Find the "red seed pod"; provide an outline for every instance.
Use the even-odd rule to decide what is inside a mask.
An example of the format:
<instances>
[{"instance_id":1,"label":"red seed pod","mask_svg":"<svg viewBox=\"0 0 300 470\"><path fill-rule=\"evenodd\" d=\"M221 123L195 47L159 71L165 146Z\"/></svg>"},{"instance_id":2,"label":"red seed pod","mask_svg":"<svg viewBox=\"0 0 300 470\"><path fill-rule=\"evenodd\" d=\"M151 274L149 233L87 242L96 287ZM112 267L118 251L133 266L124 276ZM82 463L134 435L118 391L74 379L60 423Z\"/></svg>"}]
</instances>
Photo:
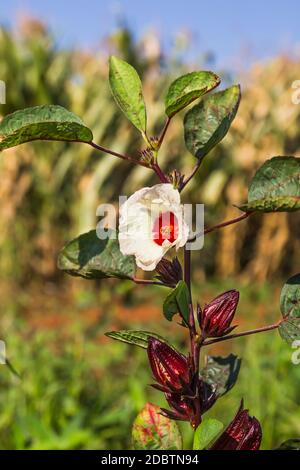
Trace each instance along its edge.
<instances>
[{"instance_id":1,"label":"red seed pod","mask_svg":"<svg viewBox=\"0 0 300 470\"><path fill-rule=\"evenodd\" d=\"M260 446L262 438L262 432L260 422L254 417L250 417L248 411L243 409L243 400L235 417L227 428L209 450L258 450Z\"/></svg>"},{"instance_id":2,"label":"red seed pod","mask_svg":"<svg viewBox=\"0 0 300 470\"><path fill-rule=\"evenodd\" d=\"M168 388L172 391L181 390L185 384L189 384L190 378L188 359L165 343L155 338L151 337L148 340L148 349L147 347L148 356L153 375L157 382L162 386Z\"/></svg>"},{"instance_id":3,"label":"red seed pod","mask_svg":"<svg viewBox=\"0 0 300 470\"><path fill-rule=\"evenodd\" d=\"M198 313L199 323L204 337L218 337L226 335L233 330L236 326L230 327L230 326L235 314L239 299L239 292L235 290L231 290L218 296L208 304L204 306L203 311L198 305Z\"/></svg>"}]
</instances>

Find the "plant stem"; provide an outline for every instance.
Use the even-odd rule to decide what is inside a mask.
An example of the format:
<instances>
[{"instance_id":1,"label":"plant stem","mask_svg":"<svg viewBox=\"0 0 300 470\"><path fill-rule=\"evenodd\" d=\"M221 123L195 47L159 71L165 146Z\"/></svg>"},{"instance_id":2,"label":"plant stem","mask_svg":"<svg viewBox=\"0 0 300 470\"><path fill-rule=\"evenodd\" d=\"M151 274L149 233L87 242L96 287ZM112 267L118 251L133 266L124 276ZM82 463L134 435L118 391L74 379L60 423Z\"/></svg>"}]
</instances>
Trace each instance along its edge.
<instances>
[{"instance_id":1,"label":"plant stem","mask_svg":"<svg viewBox=\"0 0 300 470\"><path fill-rule=\"evenodd\" d=\"M238 217L221 223L211 227L206 228L201 232L197 234L191 239L189 239L189 242L195 241L197 238L205 234L210 233L216 230L239 222L247 218L254 213L252 212L245 212L245 213Z\"/></svg>"},{"instance_id":2,"label":"plant stem","mask_svg":"<svg viewBox=\"0 0 300 470\"><path fill-rule=\"evenodd\" d=\"M110 154L117 157L130 162L140 165L146 168L151 169L151 167L149 164L142 161L140 161L128 155L121 154L119 153L106 148L99 145L94 142L89 143L89 145L90 145L97 150L105 153Z\"/></svg>"},{"instance_id":3,"label":"plant stem","mask_svg":"<svg viewBox=\"0 0 300 470\"><path fill-rule=\"evenodd\" d=\"M182 191L185 187L195 175L197 172L200 166L202 161L200 159L197 164L194 167L190 175L184 179L184 180L181 186L180 191Z\"/></svg>"},{"instance_id":4,"label":"plant stem","mask_svg":"<svg viewBox=\"0 0 300 470\"><path fill-rule=\"evenodd\" d=\"M132 279L136 284L149 285L154 285L168 287L176 287L172 285L168 285L163 283L159 281L149 280L136 278L132 278Z\"/></svg>"},{"instance_id":5,"label":"plant stem","mask_svg":"<svg viewBox=\"0 0 300 470\"><path fill-rule=\"evenodd\" d=\"M158 149L160 148L162 144L167 131L170 123L171 119L172 118L168 117L163 128L161 135L158 142Z\"/></svg>"},{"instance_id":6,"label":"plant stem","mask_svg":"<svg viewBox=\"0 0 300 470\"><path fill-rule=\"evenodd\" d=\"M138 160L128 155L122 154L119 153L106 148L99 145L94 142L92 142L88 144L97 150L117 157L130 162L144 167L149 169L153 169L154 171L157 175L161 182L166 183L170 182L169 181L169 180L165 174L162 171L157 162L153 163L152 165L147 163L140 160Z\"/></svg>"},{"instance_id":7,"label":"plant stem","mask_svg":"<svg viewBox=\"0 0 300 470\"><path fill-rule=\"evenodd\" d=\"M233 334L226 336L218 338L213 339L208 341L206 341L201 345L206 346L220 342L237 338L254 334L273 330L278 328L285 319L283 318L274 324L254 329L239 333Z\"/></svg>"},{"instance_id":8,"label":"plant stem","mask_svg":"<svg viewBox=\"0 0 300 470\"><path fill-rule=\"evenodd\" d=\"M185 245L184 250L184 280L188 288L190 296L189 309L189 318L188 325L190 336L190 343L192 363L192 371L194 377L198 377L199 375L200 351L202 343L197 333L195 322L194 312L192 299L191 284L191 252ZM197 424L196 426L200 424L201 420L201 415L200 402L198 394L198 389L197 387L194 403L195 410L195 414L197 417Z\"/></svg>"},{"instance_id":9,"label":"plant stem","mask_svg":"<svg viewBox=\"0 0 300 470\"><path fill-rule=\"evenodd\" d=\"M164 174L159 165L157 162L156 162L152 164L152 168L155 172L159 178L162 183L169 183L169 181L168 177Z\"/></svg>"},{"instance_id":10,"label":"plant stem","mask_svg":"<svg viewBox=\"0 0 300 470\"><path fill-rule=\"evenodd\" d=\"M189 310L189 321L188 323L190 335L191 351L192 359L193 357L194 372L198 374L199 364L199 344L196 339L197 334L195 322L194 312L192 300L191 283L191 251L186 248L186 245L184 248L184 280L187 286L190 295Z\"/></svg>"}]
</instances>

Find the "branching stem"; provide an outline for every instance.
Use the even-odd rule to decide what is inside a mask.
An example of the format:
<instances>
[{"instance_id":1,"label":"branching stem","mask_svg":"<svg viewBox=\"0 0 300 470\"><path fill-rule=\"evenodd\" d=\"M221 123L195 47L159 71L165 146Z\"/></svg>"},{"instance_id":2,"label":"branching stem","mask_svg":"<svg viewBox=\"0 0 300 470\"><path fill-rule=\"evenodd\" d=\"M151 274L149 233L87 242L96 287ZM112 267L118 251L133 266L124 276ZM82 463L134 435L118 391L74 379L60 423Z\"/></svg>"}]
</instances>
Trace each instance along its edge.
<instances>
[{"instance_id":1,"label":"branching stem","mask_svg":"<svg viewBox=\"0 0 300 470\"><path fill-rule=\"evenodd\" d=\"M206 346L220 342L237 338L252 335L258 333L270 331L276 329L278 329L281 324L285 319L281 318L279 321L274 324L254 329L245 331L240 333L233 334L226 336L209 340L210 341L204 341L202 345Z\"/></svg>"},{"instance_id":2,"label":"branching stem","mask_svg":"<svg viewBox=\"0 0 300 470\"><path fill-rule=\"evenodd\" d=\"M172 118L168 117L163 128L161 135L158 142L158 149L160 148L162 144L164 139L170 123Z\"/></svg>"},{"instance_id":3,"label":"branching stem","mask_svg":"<svg viewBox=\"0 0 300 470\"><path fill-rule=\"evenodd\" d=\"M136 278L132 278L132 279L136 284L147 285L151 285L167 287L176 287L172 285L168 285L163 283L159 281L143 279Z\"/></svg>"},{"instance_id":4,"label":"branching stem","mask_svg":"<svg viewBox=\"0 0 300 470\"><path fill-rule=\"evenodd\" d=\"M221 223L214 226L208 227L206 228L201 232L195 235L193 238L189 239L189 243L194 241L201 236L214 231L225 227L231 225L235 224L247 218L254 213L252 212L245 212L245 213L238 217Z\"/></svg>"},{"instance_id":5,"label":"branching stem","mask_svg":"<svg viewBox=\"0 0 300 470\"><path fill-rule=\"evenodd\" d=\"M182 191L185 187L195 175L200 167L201 163L201 160L199 160L197 164L194 167L190 175L185 178L180 188L180 191Z\"/></svg>"},{"instance_id":6,"label":"branching stem","mask_svg":"<svg viewBox=\"0 0 300 470\"><path fill-rule=\"evenodd\" d=\"M151 166L147 163L140 161L136 159L131 156L124 154L122 154L106 148L95 143L96 142L92 142L88 144L91 145L94 149L117 157L135 164L137 164L149 169L151 169Z\"/></svg>"}]
</instances>

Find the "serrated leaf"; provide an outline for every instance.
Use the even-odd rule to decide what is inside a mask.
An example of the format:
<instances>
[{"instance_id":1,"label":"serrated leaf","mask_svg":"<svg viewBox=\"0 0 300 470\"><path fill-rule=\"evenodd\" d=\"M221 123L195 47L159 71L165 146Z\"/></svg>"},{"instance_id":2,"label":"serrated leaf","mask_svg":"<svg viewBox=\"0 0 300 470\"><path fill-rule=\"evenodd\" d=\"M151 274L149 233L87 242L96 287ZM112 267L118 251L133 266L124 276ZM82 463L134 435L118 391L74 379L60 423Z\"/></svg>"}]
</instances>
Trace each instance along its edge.
<instances>
[{"instance_id":1,"label":"serrated leaf","mask_svg":"<svg viewBox=\"0 0 300 470\"><path fill-rule=\"evenodd\" d=\"M138 346L142 348L147 349L148 345L148 341L149 337L153 337L166 343L168 342L165 339L159 335L152 332L143 331L127 330L121 330L119 331L106 332L105 335L113 339L126 343Z\"/></svg>"},{"instance_id":2,"label":"serrated leaf","mask_svg":"<svg viewBox=\"0 0 300 470\"><path fill-rule=\"evenodd\" d=\"M0 151L12 147L31 141L38 140L72 141L87 142L93 141L93 135L91 130L85 126L81 119L71 112L60 106L48 105L43 105L16 111L3 119L0 124Z\"/></svg>"},{"instance_id":3,"label":"serrated leaf","mask_svg":"<svg viewBox=\"0 0 300 470\"><path fill-rule=\"evenodd\" d=\"M165 101L166 114L171 117L187 106L189 104L211 90L218 86L220 82L220 78L212 72L208 71L200 71L198 72L192 72L177 78L170 86Z\"/></svg>"},{"instance_id":4,"label":"serrated leaf","mask_svg":"<svg viewBox=\"0 0 300 470\"><path fill-rule=\"evenodd\" d=\"M99 279L113 277L124 279L130 279L134 277L135 271L135 266L134 257L130 256L126 256L122 254L119 248L119 244L116 233L113 238L108 238L104 240L99 239L94 229L90 232L83 234L66 244L59 255L58 262L58 268L74 276L79 276L88 279Z\"/></svg>"},{"instance_id":5,"label":"serrated leaf","mask_svg":"<svg viewBox=\"0 0 300 470\"><path fill-rule=\"evenodd\" d=\"M298 438L294 438L296 439L290 439L284 442L277 448L274 450L300 450L300 439Z\"/></svg>"},{"instance_id":6,"label":"serrated leaf","mask_svg":"<svg viewBox=\"0 0 300 470\"><path fill-rule=\"evenodd\" d=\"M125 61L111 55L109 65L109 80L112 93L117 103L125 115L141 132L146 133L146 121L147 121L145 104L142 92L142 85L138 74L134 68Z\"/></svg>"},{"instance_id":7,"label":"serrated leaf","mask_svg":"<svg viewBox=\"0 0 300 470\"><path fill-rule=\"evenodd\" d=\"M190 297L189 293L188 288L185 282L181 280L176 286L168 295L165 300L163 306L163 312L165 317L168 321L172 321L173 317L176 313L180 313L187 324L189 320L189 307Z\"/></svg>"},{"instance_id":8,"label":"serrated leaf","mask_svg":"<svg viewBox=\"0 0 300 470\"><path fill-rule=\"evenodd\" d=\"M133 424L132 435L133 446L135 450L182 450L182 438L178 427L175 421L173 421L165 417L160 414L161 411L159 407L148 402L143 409L138 415Z\"/></svg>"},{"instance_id":9,"label":"serrated leaf","mask_svg":"<svg viewBox=\"0 0 300 470\"><path fill-rule=\"evenodd\" d=\"M225 90L208 96L202 99L201 102L188 111L184 119L184 130L185 142L188 149L194 156L201 160L206 155L225 137L237 112L241 96L240 87L236 85Z\"/></svg>"},{"instance_id":10,"label":"serrated leaf","mask_svg":"<svg viewBox=\"0 0 300 470\"><path fill-rule=\"evenodd\" d=\"M256 211L269 212L296 211L300 209L300 158L290 157L274 157L268 160L259 168L251 182L248 195L248 202L240 207L243 211L248 212Z\"/></svg>"},{"instance_id":11,"label":"serrated leaf","mask_svg":"<svg viewBox=\"0 0 300 470\"><path fill-rule=\"evenodd\" d=\"M205 367L201 371L201 375L205 381L211 385L216 389L216 393L220 396L226 394L235 384L237 380L241 365L241 359L234 355L235 354L231 354L227 357L213 356L206 356L206 363Z\"/></svg>"},{"instance_id":12,"label":"serrated leaf","mask_svg":"<svg viewBox=\"0 0 300 470\"><path fill-rule=\"evenodd\" d=\"M296 340L300 340L300 273L291 277L282 288L280 299L280 306L284 321L280 324L279 328L279 332L281 336L288 344L292 344Z\"/></svg>"},{"instance_id":13,"label":"serrated leaf","mask_svg":"<svg viewBox=\"0 0 300 470\"><path fill-rule=\"evenodd\" d=\"M209 445L218 435L224 427L223 423L217 420L212 418L207 419L203 420L196 430L194 434L193 450L201 450L206 449Z\"/></svg>"}]
</instances>

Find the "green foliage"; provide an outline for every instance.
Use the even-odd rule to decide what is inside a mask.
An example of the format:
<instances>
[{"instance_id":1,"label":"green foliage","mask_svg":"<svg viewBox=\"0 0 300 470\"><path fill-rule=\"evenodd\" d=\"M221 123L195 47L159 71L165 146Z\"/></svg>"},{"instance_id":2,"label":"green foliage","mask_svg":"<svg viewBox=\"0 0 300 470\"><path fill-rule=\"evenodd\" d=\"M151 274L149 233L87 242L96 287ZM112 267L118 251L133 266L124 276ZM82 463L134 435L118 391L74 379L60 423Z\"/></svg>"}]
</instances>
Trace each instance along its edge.
<instances>
[{"instance_id":1,"label":"green foliage","mask_svg":"<svg viewBox=\"0 0 300 470\"><path fill-rule=\"evenodd\" d=\"M293 157L274 157L263 164L256 173L250 185L248 196L248 203L242 206L241 209L248 212L255 211L269 212L284 211L294 211L300 209L300 159Z\"/></svg>"},{"instance_id":2,"label":"green foliage","mask_svg":"<svg viewBox=\"0 0 300 470\"><path fill-rule=\"evenodd\" d=\"M142 84L137 72L132 66L123 60L113 56L110 57L109 78L112 93L116 101L125 115L141 132L145 134L147 121L146 110L142 90Z\"/></svg>"},{"instance_id":3,"label":"green foliage","mask_svg":"<svg viewBox=\"0 0 300 470\"><path fill-rule=\"evenodd\" d=\"M226 136L232 122L236 115L240 101L241 96L240 87L237 85L222 91L205 97L202 101L191 109L186 115L184 119L184 130L185 142L188 149L194 156L201 160L207 154Z\"/></svg>"},{"instance_id":4,"label":"green foliage","mask_svg":"<svg viewBox=\"0 0 300 470\"><path fill-rule=\"evenodd\" d=\"M279 327L279 332L282 338L291 344L296 340L300 340L300 275L298 274L290 278L286 283L283 288L281 292L280 303L281 310L284 320Z\"/></svg>"},{"instance_id":5,"label":"green foliage","mask_svg":"<svg viewBox=\"0 0 300 470\"><path fill-rule=\"evenodd\" d=\"M182 450L182 439L177 424L172 420L161 415L161 411L159 407L148 402L143 409L138 415L133 424L132 434L133 446L135 450Z\"/></svg>"},{"instance_id":6,"label":"green foliage","mask_svg":"<svg viewBox=\"0 0 300 470\"><path fill-rule=\"evenodd\" d=\"M62 269L74 275L90 278L117 277L130 280L134 274L134 262L122 258L118 245L112 246L96 242L94 233L90 232L69 243L60 256L59 263ZM189 149L193 149L193 154L200 160L225 136L234 117L239 103L240 93L238 86L207 98L200 103L202 110L198 115L204 116L203 127L208 127L205 118L212 124L207 136L199 124L200 132L195 134L196 129L193 124L185 126L186 143ZM266 185L259 182L253 192L253 201L250 187L248 203L243 210L261 210L266 212L298 209L299 195L295 187L299 186L299 164L287 164L288 159L298 160L292 157L285 157L284 178L278 175L278 171L273 171L278 162L272 166L272 171L262 176L267 180L276 179L275 195L272 187L261 196L261 187ZM141 90L141 83L135 71L125 62L112 58L110 70L110 81L115 98L127 116L141 131L145 139L146 125L146 112ZM49 134L44 137L45 123L28 120L27 111L16 118L9 117L3 121L4 131L1 138L4 148L34 139L34 134L40 139L44 138L49 139ZM56 434L39 427L39 421L31 413L28 420L36 430L41 441L46 436L50 446L82 448L88 440L79 418L67 423L63 428L66 432L66 440L61 432L59 443ZM164 305L164 314L170 321L178 311L186 323L189 316L188 302L190 301L187 287L184 283L173 290ZM51 120L51 134L57 141L57 136L65 135L69 138L61 140L72 140L73 135L84 135L86 139L91 139L91 133L78 118L68 116L67 121L60 121L53 126ZM178 82L171 94L169 112L171 116L187 104L200 91L192 89L185 94L185 79L183 83ZM145 445L143 428L137 429L136 446L142 445L151 448L168 444L160 442L167 434L159 432L161 421L160 416L157 421L152 419L153 434ZM101 169L108 170L106 161L93 181L91 199L88 182L83 177L81 190L85 200L95 200L100 196L98 182L104 183L105 178L108 187L110 182L107 172L103 178ZM55 188L62 189L64 180L72 187L72 182L66 176L71 166L72 160L66 151L68 158L59 159L57 154L55 162L58 177L54 184ZM281 327L287 330L282 334L294 339L299 336L295 331L295 326L299 327L298 312L296 316L292 315L282 323ZM221 371L220 386L224 394L231 386L230 367ZM87 167L78 165L73 175L82 176L82 168L87 168L90 177L94 178L94 172ZM84 164L88 163L92 150L83 150ZM294 293L289 290L287 295L291 304L295 303ZM51 238L49 220L47 225L42 228ZM87 109L83 98L78 108ZM41 163L40 170L52 168ZM136 338L141 347L145 338ZM34 208L41 206L38 196ZM235 382L239 366L237 362L234 380ZM43 444L38 440L35 446L42 448ZM53 172L46 172L45 182ZM34 266L40 264L35 260L30 260ZM101 138L108 137L105 130ZM93 95L90 104L96 102ZM115 126L113 121L113 134L115 136ZM185 124L189 121L187 113ZM48 152L48 158L54 156ZM123 171L119 177L123 180ZM64 202L66 206L69 212L67 201ZM93 249L87 246L91 243ZM59 426L54 426L55 432ZM207 104L211 98L211 105ZM86 214L83 207L82 213ZM78 129L77 125L83 126Z\"/></svg>"},{"instance_id":7,"label":"green foliage","mask_svg":"<svg viewBox=\"0 0 300 470\"><path fill-rule=\"evenodd\" d=\"M192 102L219 85L220 79L217 75L212 72L204 71L198 72L191 72L176 79L169 87L165 101L166 114L171 117L187 106Z\"/></svg>"},{"instance_id":8,"label":"green foliage","mask_svg":"<svg viewBox=\"0 0 300 470\"><path fill-rule=\"evenodd\" d=\"M180 313L184 321L188 324L189 314L189 301L190 297L188 289L186 283L183 281L179 281L176 287L169 293L164 302L163 307L163 312L165 317L168 321L172 321L173 317L176 313Z\"/></svg>"},{"instance_id":9,"label":"green foliage","mask_svg":"<svg viewBox=\"0 0 300 470\"><path fill-rule=\"evenodd\" d=\"M19 305L20 313L16 318L6 305L0 319L2 338L7 344L7 353L22 379L17 378L4 366L0 366L0 449L110 449L125 450L130 448L131 427L136 415L148 400L166 407L166 400L149 386L151 379L145 351L113 341L102 341L102 335L117 319L105 304L104 315L100 316L98 325L87 328L85 322L89 309L78 296L78 303L70 303L58 298L51 314L47 306L53 300L51 291L43 294L43 309L39 312L37 300L35 313L29 305L22 306L32 315L41 315L45 321L45 327L40 323L31 323L20 308L33 294L11 297L11 302ZM291 362L292 350L275 334L267 333L234 341L234 351L244 358L237 387L218 400L216 405L204 416L228 423L232 418L232 410L237 408L242 395L246 397L245 405L262 423L264 439L263 449L277 448L281 442L299 434L300 406L299 390L294 385L300 381L300 368ZM263 323L274 317L274 286L236 285L243 293L241 314L243 323L250 323L249 312L255 317L261 309L261 302L266 306L266 317ZM156 328L163 335L163 325L156 318L138 319L135 314L134 328ZM209 284L198 286L200 298L204 298L208 291L211 298L221 290L228 289L228 284ZM184 449L191 449L193 441L192 433L187 423L178 423L184 439ZM103 304L105 295L111 305L112 288L102 291L95 300L95 309ZM57 313L69 334L66 338L61 326L49 330L47 326L52 324L52 315ZM171 335L177 347L182 347L184 334L183 329L173 329ZM85 304L88 291L92 293L92 285L76 280L76 288L80 284ZM160 289L150 290L150 296L161 296ZM225 354L224 347L218 346L214 353ZM146 290L139 290L140 297L146 295ZM69 317L70 323L64 324Z\"/></svg>"},{"instance_id":10,"label":"green foliage","mask_svg":"<svg viewBox=\"0 0 300 470\"><path fill-rule=\"evenodd\" d=\"M227 393L235 384L238 378L239 373L241 365L241 359L233 354L228 355L230 356L224 357L219 357L206 356L206 362L205 367L201 370L201 374L207 383L211 384L215 388L218 395L221 396Z\"/></svg>"},{"instance_id":11,"label":"green foliage","mask_svg":"<svg viewBox=\"0 0 300 470\"><path fill-rule=\"evenodd\" d=\"M280 445L276 450L300 450L300 439L289 439Z\"/></svg>"},{"instance_id":12,"label":"green foliage","mask_svg":"<svg viewBox=\"0 0 300 470\"><path fill-rule=\"evenodd\" d=\"M127 330L123 330L121 331L114 331L105 333L105 335L113 339L126 343L138 346L146 350L148 346L148 338L153 337L163 342L168 342L164 338L157 334L152 332L141 331Z\"/></svg>"},{"instance_id":13,"label":"green foliage","mask_svg":"<svg viewBox=\"0 0 300 470\"><path fill-rule=\"evenodd\" d=\"M196 430L194 434L194 438L193 447L194 450L202 450L206 449L209 445L218 435L224 427L223 423L213 418L210 418L203 420Z\"/></svg>"},{"instance_id":14,"label":"green foliage","mask_svg":"<svg viewBox=\"0 0 300 470\"><path fill-rule=\"evenodd\" d=\"M44 105L17 111L5 117L0 124L0 151L34 140L47 140L68 141L91 142L93 138L93 134L76 115L57 105Z\"/></svg>"},{"instance_id":15,"label":"green foliage","mask_svg":"<svg viewBox=\"0 0 300 470\"><path fill-rule=\"evenodd\" d=\"M114 238L107 238L103 240L99 239L95 230L89 232L81 235L67 244L60 253L58 260L58 268L74 276L79 276L88 279L99 279L113 277L124 279L133 279L135 272L135 264L133 256L126 256L121 253L116 233Z\"/></svg>"}]
</instances>

